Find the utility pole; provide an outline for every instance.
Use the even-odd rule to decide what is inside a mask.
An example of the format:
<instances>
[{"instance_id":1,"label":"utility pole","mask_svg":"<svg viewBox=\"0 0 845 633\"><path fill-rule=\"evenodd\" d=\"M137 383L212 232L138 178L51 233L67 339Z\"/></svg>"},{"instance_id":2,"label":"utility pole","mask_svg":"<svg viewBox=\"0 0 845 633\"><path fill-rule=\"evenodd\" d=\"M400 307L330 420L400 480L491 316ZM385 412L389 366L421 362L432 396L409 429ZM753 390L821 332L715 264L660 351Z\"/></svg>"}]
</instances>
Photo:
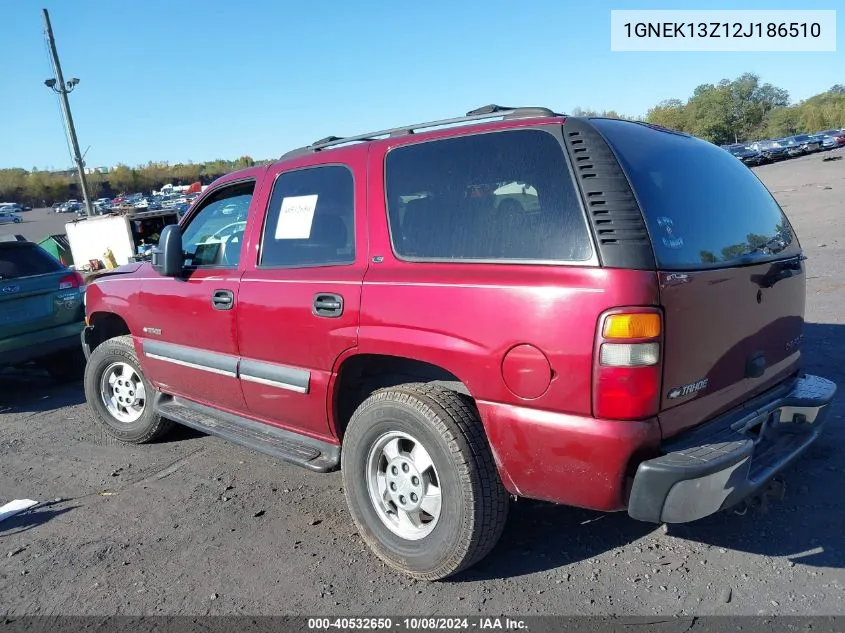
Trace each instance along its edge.
<instances>
[{"instance_id":1,"label":"utility pole","mask_svg":"<svg viewBox=\"0 0 845 633\"><path fill-rule=\"evenodd\" d=\"M83 160L81 155L69 104L68 95L80 81L75 78L65 84L50 21L47 9L43 9L43 18L56 78L46 80L45 84L60 95L61 104L68 135L72 148L80 182L86 212L89 217L94 215L89 195Z\"/></svg>"}]
</instances>

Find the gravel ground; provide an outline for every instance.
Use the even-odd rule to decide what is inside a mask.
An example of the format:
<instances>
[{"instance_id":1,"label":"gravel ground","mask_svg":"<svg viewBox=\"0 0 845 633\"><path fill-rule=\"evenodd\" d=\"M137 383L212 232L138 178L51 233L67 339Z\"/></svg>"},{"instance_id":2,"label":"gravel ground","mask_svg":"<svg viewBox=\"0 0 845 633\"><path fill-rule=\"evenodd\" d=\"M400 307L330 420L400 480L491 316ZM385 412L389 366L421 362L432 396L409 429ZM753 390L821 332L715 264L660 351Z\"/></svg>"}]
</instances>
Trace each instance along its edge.
<instances>
[{"instance_id":1,"label":"gravel ground","mask_svg":"<svg viewBox=\"0 0 845 633\"><path fill-rule=\"evenodd\" d=\"M667 529L633 521L624 514L604 514L523 501L516 502L500 546L476 568L449 582L417 583L386 569L369 553L347 516L339 474L317 475L186 429L168 441L140 448L105 441L94 425L79 385L56 387L40 375L6 374L0 377L0 501L27 497L44 502L40 508L0 523L0 594L6 614L142 615L147 614L361 614L478 614L501 615L561 614L692 615L719 614L777 614L828 615L845 613L845 471L842 397L836 398L827 434L785 476L785 497L764 511L728 512L688 525ZM825 162L813 156L755 170L786 208L809 255L806 356L808 367L845 386L845 259L844 254L845 160ZM24 225L36 238L51 231ZM36 226L37 211L28 216Z\"/></svg>"}]
</instances>

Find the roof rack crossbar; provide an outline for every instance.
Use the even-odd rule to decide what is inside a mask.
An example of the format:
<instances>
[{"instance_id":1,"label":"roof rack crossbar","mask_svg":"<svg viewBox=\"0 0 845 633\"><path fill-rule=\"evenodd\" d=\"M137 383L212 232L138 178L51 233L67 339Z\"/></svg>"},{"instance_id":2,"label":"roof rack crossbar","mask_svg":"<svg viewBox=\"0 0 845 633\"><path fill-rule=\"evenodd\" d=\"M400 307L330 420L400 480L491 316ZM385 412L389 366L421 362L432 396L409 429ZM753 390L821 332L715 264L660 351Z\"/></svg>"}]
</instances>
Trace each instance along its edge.
<instances>
[{"instance_id":1,"label":"roof rack crossbar","mask_svg":"<svg viewBox=\"0 0 845 633\"><path fill-rule=\"evenodd\" d=\"M292 150L283 155L282 158L289 158L349 143L365 141L372 141L382 137L395 137L414 133L419 130L495 118L548 117L561 116L551 109L540 107L504 107L491 104L471 111L464 116L438 120L393 128L346 137L330 136L319 140L305 147Z\"/></svg>"}]
</instances>

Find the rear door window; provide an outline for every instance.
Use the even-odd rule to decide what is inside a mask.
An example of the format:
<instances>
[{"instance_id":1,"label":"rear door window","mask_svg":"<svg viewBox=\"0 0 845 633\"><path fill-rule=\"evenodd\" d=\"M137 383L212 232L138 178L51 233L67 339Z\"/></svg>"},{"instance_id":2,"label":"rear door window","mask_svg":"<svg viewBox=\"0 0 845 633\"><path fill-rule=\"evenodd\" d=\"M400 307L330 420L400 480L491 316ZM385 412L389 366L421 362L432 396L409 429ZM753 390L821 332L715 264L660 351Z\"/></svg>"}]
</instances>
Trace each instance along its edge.
<instances>
[{"instance_id":1,"label":"rear door window","mask_svg":"<svg viewBox=\"0 0 845 633\"><path fill-rule=\"evenodd\" d=\"M478 134L395 147L387 154L385 170L388 215L394 251L402 259L417 261L573 262L589 260L593 254L586 224L561 143L548 131L527 129Z\"/></svg>"},{"instance_id":2,"label":"rear door window","mask_svg":"<svg viewBox=\"0 0 845 633\"><path fill-rule=\"evenodd\" d=\"M718 147L703 140L671 132L656 130L646 125L624 121L598 119L592 121L613 149L629 179L645 216L658 265L663 270L687 270L727 267L782 258L800 253L800 245L786 217L769 191L749 168Z\"/></svg>"},{"instance_id":3,"label":"rear door window","mask_svg":"<svg viewBox=\"0 0 845 633\"><path fill-rule=\"evenodd\" d=\"M44 250L35 245L19 245L13 243L9 245L0 245L0 281L52 273L63 269L62 265Z\"/></svg>"},{"instance_id":4,"label":"rear door window","mask_svg":"<svg viewBox=\"0 0 845 633\"><path fill-rule=\"evenodd\" d=\"M354 181L352 171L344 165L322 165L282 173L275 182L264 227L258 267L304 267L354 264L355 260L355 226Z\"/></svg>"}]
</instances>

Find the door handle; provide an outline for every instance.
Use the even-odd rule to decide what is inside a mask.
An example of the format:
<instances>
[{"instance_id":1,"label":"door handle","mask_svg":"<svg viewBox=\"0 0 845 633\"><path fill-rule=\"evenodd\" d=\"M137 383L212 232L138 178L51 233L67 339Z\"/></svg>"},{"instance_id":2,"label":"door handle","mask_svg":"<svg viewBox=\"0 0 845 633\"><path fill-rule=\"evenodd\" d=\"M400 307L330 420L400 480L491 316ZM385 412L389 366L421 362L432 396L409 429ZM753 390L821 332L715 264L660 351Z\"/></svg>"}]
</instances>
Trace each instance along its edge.
<instances>
[{"instance_id":1,"label":"door handle","mask_svg":"<svg viewBox=\"0 0 845 633\"><path fill-rule=\"evenodd\" d=\"M234 293L229 290L216 290L212 297L212 304L215 310L228 310L233 307L234 299Z\"/></svg>"},{"instance_id":2,"label":"door handle","mask_svg":"<svg viewBox=\"0 0 845 633\"><path fill-rule=\"evenodd\" d=\"M343 312L343 298L341 295L328 293L320 293L314 296L312 312L315 316L334 318L341 316Z\"/></svg>"}]
</instances>

